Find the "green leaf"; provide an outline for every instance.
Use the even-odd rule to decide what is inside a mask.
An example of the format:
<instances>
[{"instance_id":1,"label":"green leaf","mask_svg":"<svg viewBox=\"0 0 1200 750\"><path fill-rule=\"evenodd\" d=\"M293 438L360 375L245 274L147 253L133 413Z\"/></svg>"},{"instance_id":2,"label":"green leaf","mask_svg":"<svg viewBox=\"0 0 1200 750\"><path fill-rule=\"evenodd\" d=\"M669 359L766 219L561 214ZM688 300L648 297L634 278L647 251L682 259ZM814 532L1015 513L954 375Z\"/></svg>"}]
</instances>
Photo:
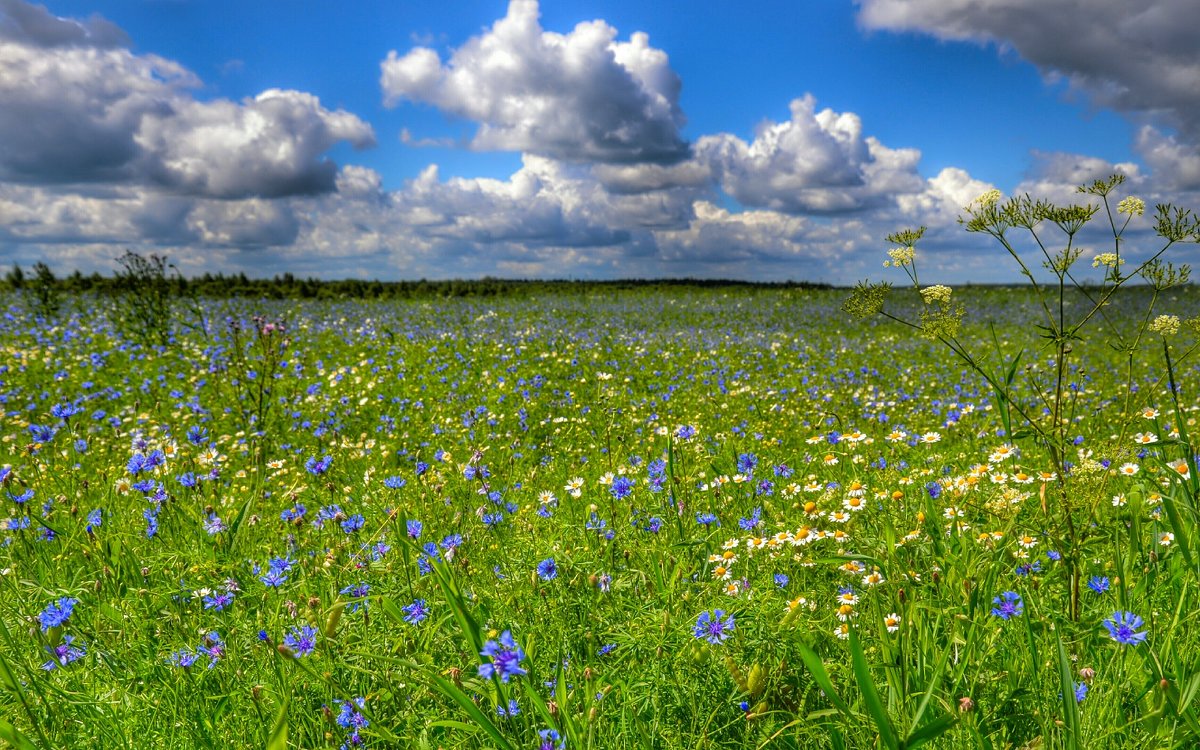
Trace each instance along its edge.
<instances>
[{"instance_id":1,"label":"green leaf","mask_svg":"<svg viewBox=\"0 0 1200 750\"><path fill-rule=\"evenodd\" d=\"M465 693L450 682L438 675L426 672L426 677L438 691L459 705L475 723L478 727L484 731L501 750L513 750L512 746L487 715L483 713L475 703Z\"/></svg>"},{"instance_id":2,"label":"green leaf","mask_svg":"<svg viewBox=\"0 0 1200 750\"><path fill-rule=\"evenodd\" d=\"M847 717L851 717L855 715L846 703L838 696L819 656L806 644L800 643L798 646L802 660L814 680L830 702Z\"/></svg>"},{"instance_id":3,"label":"green leaf","mask_svg":"<svg viewBox=\"0 0 1200 750\"><path fill-rule=\"evenodd\" d=\"M286 750L288 739L288 716L287 711L290 700L290 696L285 698L278 712L269 736L267 741L266 750Z\"/></svg>"},{"instance_id":4,"label":"green leaf","mask_svg":"<svg viewBox=\"0 0 1200 750\"><path fill-rule=\"evenodd\" d=\"M950 714L946 714L941 717L930 722L910 733L903 746L908 750L920 746L939 737L958 723L958 718Z\"/></svg>"},{"instance_id":5,"label":"green leaf","mask_svg":"<svg viewBox=\"0 0 1200 750\"><path fill-rule=\"evenodd\" d=\"M1075 696L1071 665L1060 635L1057 642L1059 669L1060 692L1063 708L1067 742L1066 746L1068 750L1082 750L1083 746L1078 706Z\"/></svg>"},{"instance_id":6,"label":"green leaf","mask_svg":"<svg viewBox=\"0 0 1200 750\"><path fill-rule=\"evenodd\" d=\"M877 690L856 631L851 628L849 640L853 672L866 707L879 732L881 743L890 750L901 750L901 744Z\"/></svg>"},{"instance_id":7,"label":"green leaf","mask_svg":"<svg viewBox=\"0 0 1200 750\"><path fill-rule=\"evenodd\" d=\"M0 739L4 740L8 745L16 750L38 750L37 746L27 737L23 734L10 723L0 719Z\"/></svg>"}]
</instances>

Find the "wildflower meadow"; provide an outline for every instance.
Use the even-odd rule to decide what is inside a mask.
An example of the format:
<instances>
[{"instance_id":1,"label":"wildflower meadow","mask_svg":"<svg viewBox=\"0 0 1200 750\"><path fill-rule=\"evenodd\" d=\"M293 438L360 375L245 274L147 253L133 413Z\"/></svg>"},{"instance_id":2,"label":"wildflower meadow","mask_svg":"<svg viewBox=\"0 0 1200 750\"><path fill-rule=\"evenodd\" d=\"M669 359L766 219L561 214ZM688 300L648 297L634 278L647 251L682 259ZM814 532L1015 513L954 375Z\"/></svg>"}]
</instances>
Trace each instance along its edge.
<instances>
[{"instance_id":1,"label":"wildflower meadow","mask_svg":"<svg viewBox=\"0 0 1200 750\"><path fill-rule=\"evenodd\" d=\"M0 324L0 739L15 748L888 748L1188 748L1200 745L1200 546L1195 431L1200 404L1200 298L1170 254L1199 236L1190 212L1129 202L1117 180L1085 187L1077 207L986 195L964 212L965 229L996 237L998 257L1028 270L1026 286L953 288L923 277L922 230L902 230L880 249L881 279L852 290L713 288L536 290L493 297L395 300L133 299L6 292ZM1080 240L1093 217L1109 231L1108 244ZM1162 241L1136 253L1123 244L1134 231ZM126 262L131 277L166 269Z\"/></svg>"}]
</instances>

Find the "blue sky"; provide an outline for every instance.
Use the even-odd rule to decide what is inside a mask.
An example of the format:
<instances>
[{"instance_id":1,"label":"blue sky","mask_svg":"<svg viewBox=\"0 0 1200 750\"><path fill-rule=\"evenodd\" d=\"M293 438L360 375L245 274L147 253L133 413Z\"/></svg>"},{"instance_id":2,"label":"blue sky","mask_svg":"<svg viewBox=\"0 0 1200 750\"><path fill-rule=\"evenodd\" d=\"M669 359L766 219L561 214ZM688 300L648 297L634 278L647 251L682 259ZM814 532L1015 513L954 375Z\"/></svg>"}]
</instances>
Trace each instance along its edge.
<instances>
[{"instance_id":1,"label":"blue sky","mask_svg":"<svg viewBox=\"0 0 1200 750\"><path fill-rule=\"evenodd\" d=\"M964 203L991 187L1067 200L1075 184L1121 170L1142 197L1194 205L1200 183L1200 56L1182 28L1196 28L1200 9L1186 0L1160 0L1134 8L1109 0L860 0L856 2L481 2L226 2L179 0L64 0L44 5L0 0L0 251L0 262L106 272L124 248L168 254L187 274L216 270L366 278L700 276L850 282L879 270L886 233L903 226L930 225L930 264L949 281L1006 281L988 247L962 234L953 221Z\"/></svg>"}]
</instances>

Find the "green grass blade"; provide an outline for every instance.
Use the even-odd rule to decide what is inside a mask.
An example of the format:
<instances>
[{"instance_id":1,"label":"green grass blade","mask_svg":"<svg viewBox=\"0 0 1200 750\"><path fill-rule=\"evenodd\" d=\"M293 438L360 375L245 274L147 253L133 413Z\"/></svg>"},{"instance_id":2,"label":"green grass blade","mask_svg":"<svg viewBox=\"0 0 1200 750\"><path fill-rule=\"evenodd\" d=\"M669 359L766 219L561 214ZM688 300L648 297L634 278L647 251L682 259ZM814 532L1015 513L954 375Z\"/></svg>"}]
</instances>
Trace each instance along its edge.
<instances>
[{"instance_id":1,"label":"green grass blade","mask_svg":"<svg viewBox=\"0 0 1200 750\"><path fill-rule=\"evenodd\" d=\"M902 746L897 734L875 685L861 643L855 630L851 629L849 639L853 673L868 713L876 725L882 744L890 750L900 750Z\"/></svg>"},{"instance_id":2,"label":"green grass blade","mask_svg":"<svg viewBox=\"0 0 1200 750\"><path fill-rule=\"evenodd\" d=\"M839 697L819 656L806 644L799 644L798 648L803 662L814 680L830 702L847 717L855 716L849 706Z\"/></svg>"},{"instance_id":3,"label":"green grass blade","mask_svg":"<svg viewBox=\"0 0 1200 750\"><path fill-rule=\"evenodd\" d=\"M266 750L286 750L288 742L288 708L290 701L290 696L285 698L278 711L269 736L266 746Z\"/></svg>"}]
</instances>

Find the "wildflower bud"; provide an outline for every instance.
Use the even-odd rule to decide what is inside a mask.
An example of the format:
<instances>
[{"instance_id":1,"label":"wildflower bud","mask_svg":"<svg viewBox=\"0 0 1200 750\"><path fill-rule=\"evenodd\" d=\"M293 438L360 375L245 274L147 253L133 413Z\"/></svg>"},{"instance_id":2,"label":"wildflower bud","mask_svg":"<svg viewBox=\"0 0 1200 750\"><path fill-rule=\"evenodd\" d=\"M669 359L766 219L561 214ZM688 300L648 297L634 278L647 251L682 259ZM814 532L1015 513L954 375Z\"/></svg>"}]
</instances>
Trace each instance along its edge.
<instances>
[{"instance_id":1,"label":"wildflower bud","mask_svg":"<svg viewBox=\"0 0 1200 750\"><path fill-rule=\"evenodd\" d=\"M319 608L320 604L320 598L313 596L308 599L307 604L310 609L315 609Z\"/></svg>"},{"instance_id":2,"label":"wildflower bud","mask_svg":"<svg viewBox=\"0 0 1200 750\"><path fill-rule=\"evenodd\" d=\"M747 681L748 692L754 697L760 696L766 686L766 672L760 664L754 664L750 671Z\"/></svg>"},{"instance_id":3,"label":"wildflower bud","mask_svg":"<svg viewBox=\"0 0 1200 750\"><path fill-rule=\"evenodd\" d=\"M333 714L331 710L327 705L322 705L322 712L323 718L327 721L333 720Z\"/></svg>"},{"instance_id":4,"label":"wildflower bud","mask_svg":"<svg viewBox=\"0 0 1200 750\"><path fill-rule=\"evenodd\" d=\"M940 583L940 575L938 571L933 571L931 575L932 582L936 585Z\"/></svg>"},{"instance_id":5,"label":"wildflower bud","mask_svg":"<svg viewBox=\"0 0 1200 750\"><path fill-rule=\"evenodd\" d=\"M336 634L336 630L344 610L346 604L342 603L334 607L328 616L324 632L326 638L332 638Z\"/></svg>"},{"instance_id":6,"label":"wildflower bud","mask_svg":"<svg viewBox=\"0 0 1200 750\"><path fill-rule=\"evenodd\" d=\"M449 675L455 686L461 688L462 684L462 669L455 667L451 667L449 671Z\"/></svg>"},{"instance_id":7,"label":"wildflower bud","mask_svg":"<svg viewBox=\"0 0 1200 750\"><path fill-rule=\"evenodd\" d=\"M1163 690L1167 690L1169 686L1169 682L1166 678L1162 678L1159 683L1159 687Z\"/></svg>"},{"instance_id":8,"label":"wildflower bud","mask_svg":"<svg viewBox=\"0 0 1200 750\"><path fill-rule=\"evenodd\" d=\"M555 718L558 716L559 710L558 706L556 701L550 700L547 705L547 710L550 715Z\"/></svg>"},{"instance_id":9,"label":"wildflower bud","mask_svg":"<svg viewBox=\"0 0 1200 750\"><path fill-rule=\"evenodd\" d=\"M101 580L97 579L94 583L94 589L97 594L102 590L102 585Z\"/></svg>"},{"instance_id":10,"label":"wildflower bud","mask_svg":"<svg viewBox=\"0 0 1200 750\"><path fill-rule=\"evenodd\" d=\"M1095 669L1088 667L1084 667L1079 670L1079 675L1081 679L1085 681L1089 681L1094 678L1095 674Z\"/></svg>"},{"instance_id":11,"label":"wildflower bud","mask_svg":"<svg viewBox=\"0 0 1200 750\"><path fill-rule=\"evenodd\" d=\"M588 578L589 585L594 588L598 585L598 577L594 574L590 574Z\"/></svg>"},{"instance_id":12,"label":"wildflower bud","mask_svg":"<svg viewBox=\"0 0 1200 750\"><path fill-rule=\"evenodd\" d=\"M583 675L585 681L590 681L594 678L594 673L590 667L586 667L584 670Z\"/></svg>"},{"instance_id":13,"label":"wildflower bud","mask_svg":"<svg viewBox=\"0 0 1200 750\"><path fill-rule=\"evenodd\" d=\"M917 517L918 524L924 524L926 519L924 512L918 512Z\"/></svg>"},{"instance_id":14,"label":"wildflower bud","mask_svg":"<svg viewBox=\"0 0 1200 750\"><path fill-rule=\"evenodd\" d=\"M70 509L70 515L73 517L77 516L78 512L78 507L74 505L72 505Z\"/></svg>"},{"instance_id":15,"label":"wildflower bud","mask_svg":"<svg viewBox=\"0 0 1200 750\"><path fill-rule=\"evenodd\" d=\"M263 689L263 685L254 685L251 689L252 698L255 703L259 702L261 699Z\"/></svg>"},{"instance_id":16,"label":"wildflower bud","mask_svg":"<svg viewBox=\"0 0 1200 750\"><path fill-rule=\"evenodd\" d=\"M589 709L588 716L588 721L590 722L595 720L597 713L597 708L594 706Z\"/></svg>"},{"instance_id":17,"label":"wildflower bud","mask_svg":"<svg viewBox=\"0 0 1200 750\"><path fill-rule=\"evenodd\" d=\"M958 704L960 713L966 713L971 711L974 709L975 705L972 699L968 696L964 696L959 698Z\"/></svg>"},{"instance_id":18,"label":"wildflower bud","mask_svg":"<svg viewBox=\"0 0 1200 750\"><path fill-rule=\"evenodd\" d=\"M141 572L142 577L148 577L150 573L150 568L148 567L142 567L140 572Z\"/></svg>"},{"instance_id":19,"label":"wildflower bud","mask_svg":"<svg viewBox=\"0 0 1200 750\"><path fill-rule=\"evenodd\" d=\"M906 603L906 594L904 589L900 588L897 593L898 599L901 604Z\"/></svg>"}]
</instances>

